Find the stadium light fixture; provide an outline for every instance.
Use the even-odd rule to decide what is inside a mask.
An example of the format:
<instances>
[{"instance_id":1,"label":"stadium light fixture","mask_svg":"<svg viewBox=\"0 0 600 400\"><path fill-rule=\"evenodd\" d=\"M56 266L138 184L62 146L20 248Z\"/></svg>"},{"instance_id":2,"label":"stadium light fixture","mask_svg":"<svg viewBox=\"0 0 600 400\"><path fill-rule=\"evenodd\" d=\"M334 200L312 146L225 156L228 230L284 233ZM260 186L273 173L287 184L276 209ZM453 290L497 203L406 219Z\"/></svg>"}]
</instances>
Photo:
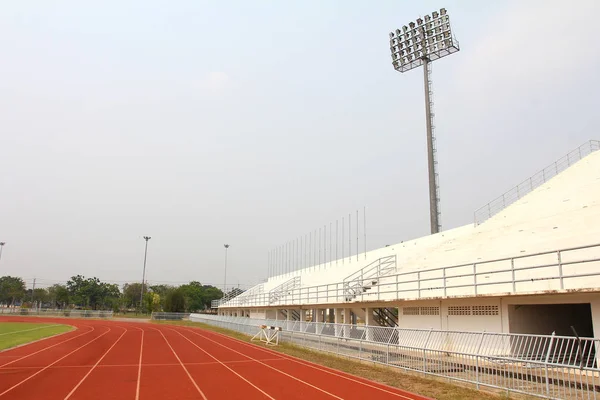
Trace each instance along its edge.
<instances>
[{"instance_id":1,"label":"stadium light fixture","mask_svg":"<svg viewBox=\"0 0 600 400\"><path fill-rule=\"evenodd\" d=\"M435 137L433 133L434 127L431 109L433 105L430 62L444 57L459 51L460 47L458 42L452 33L449 17L445 8L441 8L439 12L435 11L431 14L405 25L401 28L389 33L392 63L395 70L402 73L423 66L424 70L425 99L426 111L429 184L430 204L430 221L432 234L440 231L441 227L439 205L439 183L437 169Z\"/></svg>"}]
</instances>

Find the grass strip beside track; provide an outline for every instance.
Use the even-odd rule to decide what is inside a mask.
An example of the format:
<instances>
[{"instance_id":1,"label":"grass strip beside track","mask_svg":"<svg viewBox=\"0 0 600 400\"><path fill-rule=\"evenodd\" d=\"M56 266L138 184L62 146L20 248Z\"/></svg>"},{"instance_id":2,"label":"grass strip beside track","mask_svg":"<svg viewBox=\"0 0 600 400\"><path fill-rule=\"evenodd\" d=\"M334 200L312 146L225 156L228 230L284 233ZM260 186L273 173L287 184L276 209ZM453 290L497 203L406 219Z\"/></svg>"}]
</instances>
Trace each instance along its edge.
<instances>
[{"instance_id":1,"label":"grass strip beside track","mask_svg":"<svg viewBox=\"0 0 600 400\"><path fill-rule=\"evenodd\" d=\"M480 400L519 399L532 399L531 397L512 394L508 397L504 394L497 394L474 389L467 387L445 382L434 378L425 378L393 368L347 358L323 352L315 351L291 344L281 343L276 347L268 346L269 350L275 351L330 368L341 371L390 386L440 400L453 400L476 399ZM151 321L158 324L177 325L199 328L223 334L242 341L255 344L262 347L267 347L259 342L251 342L250 337L237 332L212 326L207 324L185 321Z\"/></svg>"},{"instance_id":2,"label":"grass strip beside track","mask_svg":"<svg viewBox=\"0 0 600 400\"><path fill-rule=\"evenodd\" d=\"M0 322L0 351L41 339L69 331L73 329L71 326L45 323L33 323L11 322Z\"/></svg>"}]
</instances>

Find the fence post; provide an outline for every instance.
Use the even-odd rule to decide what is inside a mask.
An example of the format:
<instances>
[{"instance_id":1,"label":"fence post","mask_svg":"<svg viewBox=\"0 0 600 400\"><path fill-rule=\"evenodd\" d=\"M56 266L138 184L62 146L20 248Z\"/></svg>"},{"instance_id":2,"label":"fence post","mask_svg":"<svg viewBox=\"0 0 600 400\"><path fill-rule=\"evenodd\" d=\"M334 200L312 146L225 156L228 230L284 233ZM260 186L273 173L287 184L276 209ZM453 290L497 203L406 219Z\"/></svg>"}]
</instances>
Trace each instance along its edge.
<instances>
[{"instance_id":1,"label":"fence post","mask_svg":"<svg viewBox=\"0 0 600 400\"><path fill-rule=\"evenodd\" d=\"M433 328L431 328L428 333L428 335L426 339L426 341L423 347L423 373L425 376L426 372L426 367L427 363L426 359L426 353L427 347L430 339L431 333L432 335Z\"/></svg>"},{"instance_id":2,"label":"fence post","mask_svg":"<svg viewBox=\"0 0 600 400\"><path fill-rule=\"evenodd\" d=\"M545 360L545 370L546 390L546 394L549 398L550 397L549 376L548 370L548 366L549 360L553 345L555 337L555 332L552 332L548 349Z\"/></svg>"},{"instance_id":3,"label":"fence post","mask_svg":"<svg viewBox=\"0 0 600 400\"><path fill-rule=\"evenodd\" d=\"M398 328L397 326L393 328L393 329L387 344L386 359L386 365L389 365L390 361L389 359L390 353L390 346L392 339L394 336L394 334Z\"/></svg>"},{"instance_id":4,"label":"fence post","mask_svg":"<svg viewBox=\"0 0 600 400\"><path fill-rule=\"evenodd\" d=\"M480 341L476 352L476 387L479 391L480 386L479 381L479 363L480 351L484 340L485 332L484 330L481 335Z\"/></svg>"},{"instance_id":5,"label":"fence post","mask_svg":"<svg viewBox=\"0 0 600 400\"><path fill-rule=\"evenodd\" d=\"M418 289L417 287L418 293L418 297L420 300L421 296L421 284L420 275L420 271L418 271L417 274L417 283Z\"/></svg>"}]
</instances>

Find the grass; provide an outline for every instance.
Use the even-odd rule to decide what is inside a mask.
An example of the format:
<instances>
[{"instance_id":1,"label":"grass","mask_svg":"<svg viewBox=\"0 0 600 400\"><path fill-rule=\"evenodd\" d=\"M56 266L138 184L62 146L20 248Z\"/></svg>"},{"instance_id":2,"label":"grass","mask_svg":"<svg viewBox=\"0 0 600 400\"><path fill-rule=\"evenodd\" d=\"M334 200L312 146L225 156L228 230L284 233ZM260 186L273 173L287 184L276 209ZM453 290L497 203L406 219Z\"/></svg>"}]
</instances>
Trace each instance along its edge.
<instances>
[{"instance_id":1,"label":"grass","mask_svg":"<svg viewBox=\"0 0 600 400\"><path fill-rule=\"evenodd\" d=\"M435 399L440 400L463 400L467 399L488 400L515 399L527 400L535 398L513 394L509 396L504 393L500 394L483 391L443 381L441 379L427 378L393 368L347 358L328 353L315 351L288 343L281 343L276 347L269 347L269 349L314 363L358 376ZM250 343L250 337L237 332L201 323L186 321L153 321L153 323L179 325L200 328L220 333ZM253 342L253 343L264 347L263 343Z\"/></svg>"},{"instance_id":2,"label":"grass","mask_svg":"<svg viewBox=\"0 0 600 400\"><path fill-rule=\"evenodd\" d=\"M6 349L27 343L44 338L69 331L73 329L72 326L43 323L32 323L10 322L0 322L0 350Z\"/></svg>"}]
</instances>

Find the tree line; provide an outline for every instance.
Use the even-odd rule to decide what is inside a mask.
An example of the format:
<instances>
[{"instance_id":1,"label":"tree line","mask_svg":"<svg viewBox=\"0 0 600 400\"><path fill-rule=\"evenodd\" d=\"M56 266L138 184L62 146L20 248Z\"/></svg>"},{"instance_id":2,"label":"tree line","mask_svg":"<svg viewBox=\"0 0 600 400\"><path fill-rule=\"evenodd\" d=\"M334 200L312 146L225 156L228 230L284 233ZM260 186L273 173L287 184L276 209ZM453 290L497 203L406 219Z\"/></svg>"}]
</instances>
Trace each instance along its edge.
<instances>
[{"instance_id":1,"label":"tree line","mask_svg":"<svg viewBox=\"0 0 600 400\"><path fill-rule=\"evenodd\" d=\"M87 278L81 275L77 275L70 278L66 284L55 284L46 288L27 289L25 281L20 277L6 276L0 277L0 305L4 307L36 307L66 309L71 308L98 310L111 310L115 312L137 311L148 312L158 311L175 312L196 312L210 308L212 300L223 298L223 291L211 285L203 285L196 280L180 286L164 285L144 285L142 294L142 283L127 283L120 287L116 284L104 282L95 277Z\"/></svg>"}]
</instances>

